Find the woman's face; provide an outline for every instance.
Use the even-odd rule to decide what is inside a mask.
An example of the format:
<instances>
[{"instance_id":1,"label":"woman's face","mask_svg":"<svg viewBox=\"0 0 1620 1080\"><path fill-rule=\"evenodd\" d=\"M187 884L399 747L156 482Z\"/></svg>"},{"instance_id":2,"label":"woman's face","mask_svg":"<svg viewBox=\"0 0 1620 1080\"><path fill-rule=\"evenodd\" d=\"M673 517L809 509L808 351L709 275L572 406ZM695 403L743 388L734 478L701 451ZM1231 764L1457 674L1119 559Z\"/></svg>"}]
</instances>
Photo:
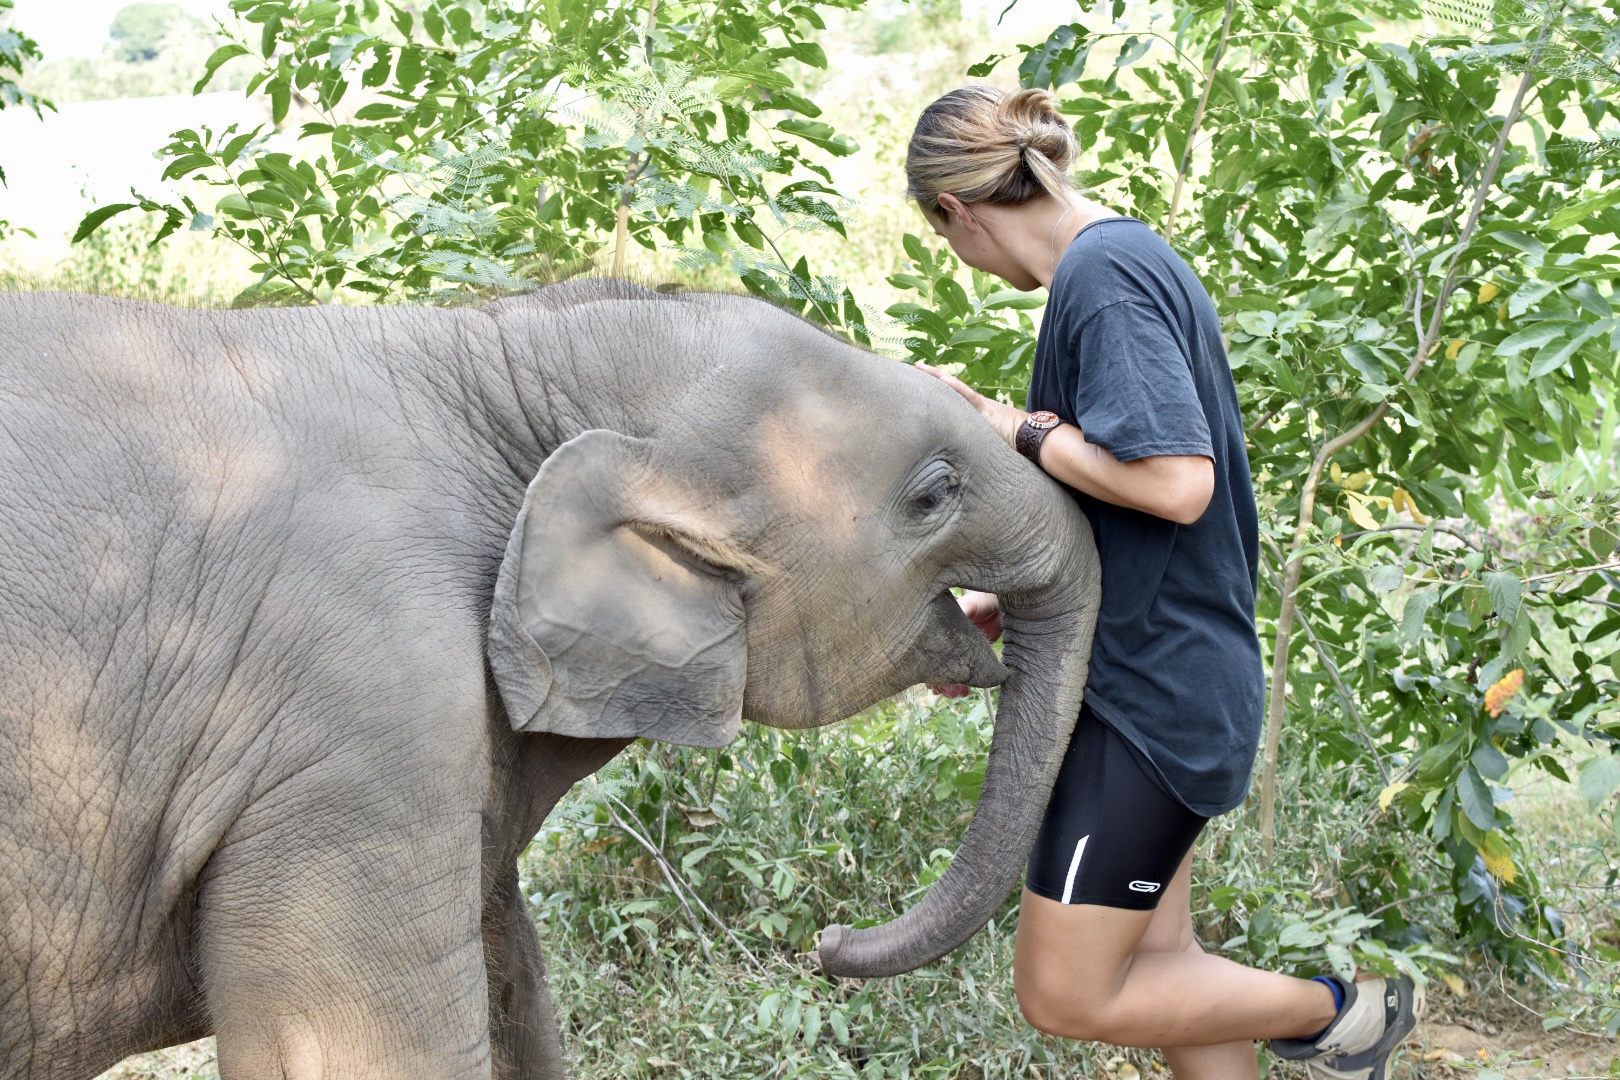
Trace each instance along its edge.
<instances>
[{"instance_id":1,"label":"woman's face","mask_svg":"<svg viewBox=\"0 0 1620 1080\"><path fill-rule=\"evenodd\" d=\"M923 212L935 233L946 240L957 257L969 267L993 274L1020 290L1031 290L1042 285L998 239L998 225L1009 224L1001 220L1008 208L981 205L969 206L949 194L942 195L938 214Z\"/></svg>"}]
</instances>

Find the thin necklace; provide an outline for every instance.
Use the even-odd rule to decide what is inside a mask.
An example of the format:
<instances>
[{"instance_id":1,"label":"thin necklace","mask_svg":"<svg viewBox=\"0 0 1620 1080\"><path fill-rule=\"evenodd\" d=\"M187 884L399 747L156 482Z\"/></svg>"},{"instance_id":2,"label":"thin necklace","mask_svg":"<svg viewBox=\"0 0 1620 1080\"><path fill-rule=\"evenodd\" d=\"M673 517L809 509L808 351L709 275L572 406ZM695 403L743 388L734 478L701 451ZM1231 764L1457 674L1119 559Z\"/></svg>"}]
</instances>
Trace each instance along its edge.
<instances>
[{"instance_id":1,"label":"thin necklace","mask_svg":"<svg viewBox=\"0 0 1620 1080\"><path fill-rule=\"evenodd\" d=\"M1057 230L1072 209L1072 205L1066 207L1063 213L1054 224L1049 239L1049 244L1051 256L1050 272L1055 275L1055 266L1056 258L1055 241Z\"/></svg>"}]
</instances>

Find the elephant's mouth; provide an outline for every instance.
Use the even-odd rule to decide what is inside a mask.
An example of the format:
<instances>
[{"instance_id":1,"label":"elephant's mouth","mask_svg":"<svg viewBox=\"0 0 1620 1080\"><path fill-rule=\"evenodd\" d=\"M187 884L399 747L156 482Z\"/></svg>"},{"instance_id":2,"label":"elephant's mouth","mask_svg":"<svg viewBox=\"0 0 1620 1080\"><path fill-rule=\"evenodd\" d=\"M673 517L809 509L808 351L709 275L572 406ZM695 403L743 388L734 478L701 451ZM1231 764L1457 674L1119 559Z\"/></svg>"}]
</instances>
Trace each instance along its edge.
<instances>
[{"instance_id":1,"label":"elephant's mouth","mask_svg":"<svg viewBox=\"0 0 1620 1080\"><path fill-rule=\"evenodd\" d=\"M803 729L835 723L918 684L997 687L1012 675L982 633L966 617L949 589L932 596L907 631L896 634L891 626L872 626L867 651L842 649L830 656L818 655L812 634L803 636L803 653L788 657L773 654L772 646L756 647L756 635L775 626L777 613L749 605L749 669L742 714L752 721L783 729Z\"/></svg>"}]
</instances>

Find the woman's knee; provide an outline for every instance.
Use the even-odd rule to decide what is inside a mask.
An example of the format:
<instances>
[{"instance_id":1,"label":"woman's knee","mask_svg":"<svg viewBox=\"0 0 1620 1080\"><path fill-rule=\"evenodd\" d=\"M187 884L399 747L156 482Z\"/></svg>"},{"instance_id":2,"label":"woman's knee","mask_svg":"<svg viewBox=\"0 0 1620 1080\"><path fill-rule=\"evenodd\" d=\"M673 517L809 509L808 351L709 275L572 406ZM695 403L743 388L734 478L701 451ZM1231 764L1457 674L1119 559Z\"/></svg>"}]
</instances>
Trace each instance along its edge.
<instances>
[{"instance_id":1,"label":"woman's knee","mask_svg":"<svg viewBox=\"0 0 1620 1080\"><path fill-rule=\"evenodd\" d=\"M1044 1033L1077 1040L1107 1042L1113 1029L1111 1018L1115 993L1105 988L1105 981L1062 970L1055 963L1020 963L1014 968L1014 988L1020 1010L1027 1023Z\"/></svg>"}]
</instances>

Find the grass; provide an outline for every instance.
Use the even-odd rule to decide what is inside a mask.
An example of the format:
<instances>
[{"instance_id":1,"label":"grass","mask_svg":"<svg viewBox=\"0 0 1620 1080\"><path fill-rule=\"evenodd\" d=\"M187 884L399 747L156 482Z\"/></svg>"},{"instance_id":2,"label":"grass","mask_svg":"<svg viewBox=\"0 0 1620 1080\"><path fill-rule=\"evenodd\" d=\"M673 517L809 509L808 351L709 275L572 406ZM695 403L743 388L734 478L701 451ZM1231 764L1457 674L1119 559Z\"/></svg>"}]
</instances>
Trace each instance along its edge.
<instances>
[{"instance_id":1,"label":"grass","mask_svg":"<svg viewBox=\"0 0 1620 1080\"><path fill-rule=\"evenodd\" d=\"M829 980L814 973L804 955L824 923L887 919L910 905L944 866L972 811L991 725L982 702L948 703L914 693L826 731L784 734L750 725L734 746L715 752L641 743L560 805L522 861L523 883L540 929L566 1047L579 1080L734 1077L807 1077L1126 1080L1163 1071L1156 1054L1065 1042L1037 1033L1019 1018L1010 981L1016 906L1011 900L983 932L947 960L893 980ZM1201 844L1195 875L1196 916L1208 947L1248 934L1225 951L1239 959L1305 974L1326 965L1325 947L1291 949L1277 944L1287 926L1333 926L1338 867L1399 836L1370 836L1352 826L1362 808L1329 805L1290 790L1278 852L1264 856L1254 826L1242 811L1217 821ZM1542 1030L1542 1015L1583 1029L1614 982L1614 964L1588 964L1600 981L1581 984L1574 968L1543 967L1543 979L1437 937L1423 956L1442 1026L1394 1073L1396 1078L1457 1075L1457 1025L1512 1032L1506 1048L1525 1060L1606 1062L1578 1034ZM1520 790L1533 867L1568 911L1569 944L1586 954L1616 934L1612 889L1620 848L1608 824L1562 785L1530 784ZM206 1044L127 1064L107 1076L211 1077ZM1430 898L1408 914L1428 926L1444 928L1446 900ZM665 858L677 881L676 891L637 835ZM1263 907L1272 929L1257 927Z\"/></svg>"}]
</instances>

